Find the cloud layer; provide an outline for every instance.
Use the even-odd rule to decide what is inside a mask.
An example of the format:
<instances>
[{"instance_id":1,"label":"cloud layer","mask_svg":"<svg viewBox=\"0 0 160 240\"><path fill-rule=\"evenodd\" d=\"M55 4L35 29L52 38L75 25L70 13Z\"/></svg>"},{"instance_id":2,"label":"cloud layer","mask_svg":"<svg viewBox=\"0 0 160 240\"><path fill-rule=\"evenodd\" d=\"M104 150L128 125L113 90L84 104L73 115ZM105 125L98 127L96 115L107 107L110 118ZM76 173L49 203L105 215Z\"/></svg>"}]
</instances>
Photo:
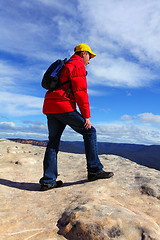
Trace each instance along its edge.
<instances>
[{"instance_id":1,"label":"cloud layer","mask_svg":"<svg viewBox=\"0 0 160 240\"><path fill-rule=\"evenodd\" d=\"M117 122L96 124L93 126L96 128L97 132L98 141L103 142L125 143L144 144L148 145L155 144L160 144L160 115L155 115L147 113L143 113L136 116L122 116L122 120ZM46 140L48 136L47 135L47 126L43 122L33 121L25 121L20 124L12 122L0 122L0 138L4 138L4 134L6 138L21 138L42 140ZM61 140L72 141L83 141L82 136L74 131L70 128L66 127ZM156 123L156 126L152 127L152 123ZM143 121L146 124L142 124Z\"/></svg>"},{"instance_id":2,"label":"cloud layer","mask_svg":"<svg viewBox=\"0 0 160 240\"><path fill-rule=\"evenodd\" d=\"M66 0L33 0L10 1L2 0L1 5L0 26L1 30L0 47L0 85L1 89L0 94L0 99L1 119L6 120L0 123L1 133L1 137L6 136L17 136L43 139L47 136L45 124L35 122L25 123L17 118L28 119L34 117L39 119L42 111L43 97L45 93L40 85L40 80L45 70L54 59L69 57L73 52L73 47L81 42L88 43L97 56L88 67L89 73L88 77L89 95L98 97L107 96L108 92L105 88L126 88L126 91L133 89L151 88L157 84L159 78L160 52L159 46L160 38L159 24L160 20L160 4L159 0L137 0L133 1L127 0L86 0L68 1L66 5ZM126 142L152 144L159 143L159 131L160 115L142 110L141 112L131 115L126 112L120 119L98 125L96 125L99 141ZM70 140L81 139L77 135L67 128L65 132L65 138ZM102 101L107 101L104 97Z\"/></svg>"},{"instance_id":3,"label":"cloud layer","mask_svg":"<svg viewBox=\"0 0 160 240\"><path fill-rule=\"evenodd\" d=\"M5 92L0 92L0 102L1 114L4 115L6 114L7 116L18 117L25 116L38 115L42 114L42 109L43 99L41 98L36 97L27 95L23 95Z\"/></svg>"},{"instance_id":4,"label":"cloud layer","mask_svg":"<svg viewBox=\"0 0 160 240\"><path fill-rule=\"evenodd\" d=\"M29 59L40 61L46 61L46 64L56 58L74 53L72 52L73 46L81 42L88 42L97 53L97 57L93 64L91 69L93 73L91 78L89 78L89 83L97 84L120 87L139 87L144 86L157 79L156 67L159 66L160 58L159 42L160 36L159 27L160 17L159 13L160 7L159 1L155 0L130 1L126 0L118 1L90 0L86 1L82 0L77 2L71 1L66 5L64 1L44 1L36 0L33 2L23 0L17 4L11 0L9 7L6 1L2 1L2 8L0 20L1 33L0 48L2 52L7 52L11 54L18 54ZM148 64L152 64L152 70L148 68ZM34 63L36 68L40 68L38 64ZM19 71L23 71L22 67ZM16 79L16 73L14 75Z\"/></svg>"}]
</instances>

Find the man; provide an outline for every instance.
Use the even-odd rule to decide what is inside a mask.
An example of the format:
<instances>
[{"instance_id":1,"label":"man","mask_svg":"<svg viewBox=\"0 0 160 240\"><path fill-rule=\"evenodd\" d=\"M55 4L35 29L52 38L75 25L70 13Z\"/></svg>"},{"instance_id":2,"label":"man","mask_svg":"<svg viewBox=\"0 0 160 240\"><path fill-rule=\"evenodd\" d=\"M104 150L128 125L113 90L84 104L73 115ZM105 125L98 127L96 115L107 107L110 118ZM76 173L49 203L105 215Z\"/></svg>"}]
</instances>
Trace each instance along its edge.
<instances>
[{"instance_id":1,"label":"man","mask_svg":"<svg viewBox=\"0 0 160 240\"><path fill-rule=\"evenodd\" d=\"M63 85L58 89L53 91L49 91L46 93L43 108L43 113L46 114L48 120L49 140L46 150L43 163L44 173L43 177L40 179L41 189L42 191L57 187L59 187L63 184L62 181L56 181L58 175L57 168L57 156L59 148L60 139L63 132L67 124L74 130L82 135L84 140L85 150L87 163L88 177L88 181L93 181L99 179L104 179L112 177L114 174L111 172L107 172L103 171L103 166L100 161L98 155L97 147L96 130L92 125L90 121L90 109L88 96L87 92L87 88L86 71L85 67L89 64L90 60L96 56L96 54L92 52L90 47L86 44L78 44L74 49L74 54L66 64L63 68L60 75L61 84L69 80L71 81ZM80 110L81 114L76 110L76 103Z\"/></svg>"}]
</instances>

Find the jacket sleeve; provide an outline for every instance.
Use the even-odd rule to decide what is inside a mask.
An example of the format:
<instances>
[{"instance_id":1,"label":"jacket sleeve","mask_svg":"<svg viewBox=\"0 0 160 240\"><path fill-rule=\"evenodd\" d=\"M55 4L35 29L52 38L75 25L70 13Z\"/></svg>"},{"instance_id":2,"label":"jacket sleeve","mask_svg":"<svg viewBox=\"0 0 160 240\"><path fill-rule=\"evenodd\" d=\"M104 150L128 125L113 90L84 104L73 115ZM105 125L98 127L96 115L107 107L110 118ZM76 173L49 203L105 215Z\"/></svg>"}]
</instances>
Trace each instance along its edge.
<instances>
[{"instance_id":1,"label":"jacket sleeve","mask_svg":"<svg viewBox=\"0 0 160 240\"><path fill-rule=\"evenodd\" d=\"M80 110L83 117L85 118L89 118L90 116L90 112L89 99L87 91L87 86L86 73L85 66L81 65L82 66L76 66L76 64L70 73L70 78L72 86L72 90L74 95L75 100Z\"/></svg>"}]
</instances>

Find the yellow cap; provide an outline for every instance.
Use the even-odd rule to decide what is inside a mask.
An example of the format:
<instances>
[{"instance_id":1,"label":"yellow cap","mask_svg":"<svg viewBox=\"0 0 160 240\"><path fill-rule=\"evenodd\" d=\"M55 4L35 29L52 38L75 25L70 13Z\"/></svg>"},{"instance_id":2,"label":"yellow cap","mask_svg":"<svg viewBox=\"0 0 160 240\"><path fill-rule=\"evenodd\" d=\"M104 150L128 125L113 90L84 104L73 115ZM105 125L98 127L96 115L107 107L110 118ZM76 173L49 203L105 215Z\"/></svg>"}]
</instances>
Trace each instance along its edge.
<instances>
[{"instance_id":1,"label":"yellow cap","mask_svg":"<svg viewBox=\"0 0 160 240\"><path fill-rule=\"evenodd\" d=\"M86 51L90 53L91 54L91 58L93 58L97 55L96 54L92 52L90 47L86 44L81 44L77 45L74 49L74 52Z\"/></svg>"}]
</instances>

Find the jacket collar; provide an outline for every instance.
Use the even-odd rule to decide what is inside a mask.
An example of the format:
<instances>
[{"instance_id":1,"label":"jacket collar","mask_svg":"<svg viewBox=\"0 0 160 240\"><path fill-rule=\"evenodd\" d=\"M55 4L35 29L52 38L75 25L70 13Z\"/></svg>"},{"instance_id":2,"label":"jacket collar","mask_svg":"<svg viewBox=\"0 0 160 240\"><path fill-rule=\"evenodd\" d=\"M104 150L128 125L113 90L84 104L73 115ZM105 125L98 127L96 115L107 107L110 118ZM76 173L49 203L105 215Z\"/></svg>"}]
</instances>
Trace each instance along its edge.
<instances>
[{"instance_id":1,"label":"jacket collar","mask_svg":"<svg viewBox=\"0 0 160 240\"><path fill-rule=\"evenodd\" d=\"M70 60L73 59L74 59L78 60L84 64L83 60L79 55L75 54L71 56Z\"/></svg>"}]
</instances>

